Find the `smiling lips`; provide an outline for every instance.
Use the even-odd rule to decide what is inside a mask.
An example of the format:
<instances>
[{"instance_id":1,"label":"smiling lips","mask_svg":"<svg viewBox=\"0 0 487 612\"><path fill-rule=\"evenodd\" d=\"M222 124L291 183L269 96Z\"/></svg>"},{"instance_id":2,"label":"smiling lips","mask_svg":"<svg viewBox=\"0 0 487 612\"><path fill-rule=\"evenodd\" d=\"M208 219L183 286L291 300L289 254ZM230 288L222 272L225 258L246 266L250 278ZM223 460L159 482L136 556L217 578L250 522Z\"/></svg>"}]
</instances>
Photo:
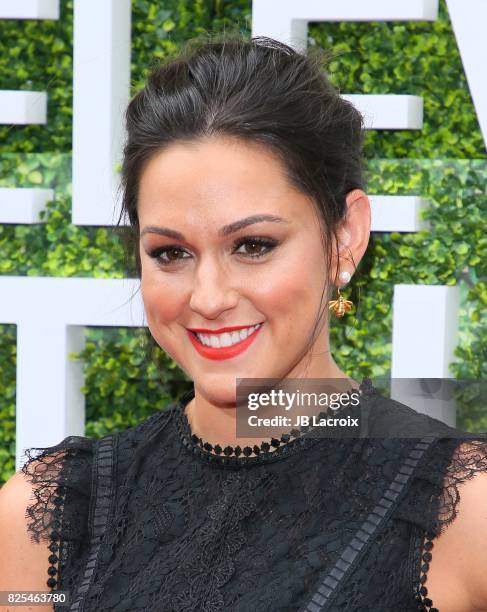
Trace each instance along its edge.
<instances>
[{"instance_id":1,"label":"smiling lips","mask_svg":"<svg viewBox=\"0 0 487 612\"><path fill-rule=\"evenodd\" d=\"M197 330L187 330L188 335L193 345L200 355L212 360L222 360L234 357L246 350L255 339L263 324L261 322L258 326L227 328L222 329L234 331L227 331L222 334L218 332L218 339L216 333L204 333ZM201 340L211 343L211 346L204 345ZM221 344L229 344L226 346L221 346ZM224 330L214 330L220 332ZM200 340L196 335L198 333Z\"/></svg>"}]
</instances>

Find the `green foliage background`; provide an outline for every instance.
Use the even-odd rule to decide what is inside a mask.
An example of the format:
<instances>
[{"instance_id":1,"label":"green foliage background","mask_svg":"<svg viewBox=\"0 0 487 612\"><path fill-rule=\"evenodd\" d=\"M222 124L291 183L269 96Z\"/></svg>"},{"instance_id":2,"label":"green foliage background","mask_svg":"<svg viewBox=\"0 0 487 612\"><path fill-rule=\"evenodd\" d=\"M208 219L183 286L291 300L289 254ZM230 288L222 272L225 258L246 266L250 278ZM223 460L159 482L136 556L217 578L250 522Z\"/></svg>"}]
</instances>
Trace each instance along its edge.
<instances>
[{"instance_id":1,"label":"green foliage background","mask_svg":"<svg viewBox=\"0 0 487 612\"><path fill-rule=\"evenodd\" d=\"M421 131L367 131L365 152L368 162L369 193L422 195L431 203L425 214L430 229L411 234L392 232L374 233L348 295L358 307L355 313L333 325L329 335L337 363L354 378L388 376L391 364L391 306L394 283L459 284L462 298L459 342L451 372L457 378L485 379L487 367L486 350L487 261L486 202L487 156L445 5L441 0L439 20L432 22L409 22L309 24L309 45L319 45L331 50L330 76L342 93L404 93L421 95L424 100L425 125ZM72 0L62 0L60 21L0 21L0 89L48 91L48 122L46 126L0 126L0 187L53 187L55 195L38 225L0 225L0 275L124 277L128 272L121 239L109 228L72 226L71 219L72 57L73 11ZM87 418L86 435L96 437L133 425L180 396L192 382L155 344L146 329L86 329L86 349L74 357L84 361ZM131 81L133 94L142 86L152 64L175 53L185 40L206 31L238 30L250 37L251 0L133 0ZM16 327L0 324L0 484L14 472L15 434ZM473 430L487 430L487 416L481 408L472 409L473 389L459 398L458 426Z\"/></svg>"}]
</instances>

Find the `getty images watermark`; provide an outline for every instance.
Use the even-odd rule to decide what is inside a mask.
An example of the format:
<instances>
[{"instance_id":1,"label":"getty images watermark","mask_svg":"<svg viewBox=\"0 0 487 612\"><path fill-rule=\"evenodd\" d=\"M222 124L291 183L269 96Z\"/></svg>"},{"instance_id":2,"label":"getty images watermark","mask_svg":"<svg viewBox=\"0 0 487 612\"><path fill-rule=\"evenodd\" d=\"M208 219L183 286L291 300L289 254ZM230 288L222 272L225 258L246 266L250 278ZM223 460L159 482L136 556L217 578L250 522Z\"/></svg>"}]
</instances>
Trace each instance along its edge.
<instances>
[{"instance_id":1,"label":"getty images watermark","mask_svg":"<svg viewBox=\"0 0 487 612\"><path fill-rule=\"evenodd\" d=\"M437 434L447 437L457 437L463 433L470 435L457 421L457 409L464 416L466 399L470 414L477 416L478 426L474 431L485 432L487 420L486 381L477 379L381 378L367 379L359 385L349 379L258 379L244 378L237 379L236 398L236 436L243 438L274 438L278 441L283 434L286 439L302 436L343 438L347 437L420 438L427 434Z\"/></svg>"},{"instance_id":2,"label":"getty images watermark","mask_svg":"<svg viewBox=\"0 0 487 612\"><path fill-rule=\"evenodd\" d=\"M294 408L301 408L313 406L327 407L318 414L296 414L293 418L284 414L277 414L272 417L262 417L255 414L248 417L249 426L282 426L286 427L317 426L353 426L358 427L358 419L349 416L339 417L335 414L345 406L359 406L359 393L354 391L347 393L322 393L296 391L291 393L281 389L277 391L273 389L266 393L249 393L247 406L250 411L261 409L264 405L279 408L286 412Z\"/></svg>"},{"instance_id":3,"label":"getty images watermark","mask_svg":"<svg viewBox=\"0 0 487 612\"><path fill-rule=\"evenodd\" d=\"M304 433L311 437L344 436L360 436L360 392L346 379L287 379L280 381L273 379L237 379L237 437L273 437L280 438L282 434L288 433L293 436Z\"/></svg>"}]
</instances>

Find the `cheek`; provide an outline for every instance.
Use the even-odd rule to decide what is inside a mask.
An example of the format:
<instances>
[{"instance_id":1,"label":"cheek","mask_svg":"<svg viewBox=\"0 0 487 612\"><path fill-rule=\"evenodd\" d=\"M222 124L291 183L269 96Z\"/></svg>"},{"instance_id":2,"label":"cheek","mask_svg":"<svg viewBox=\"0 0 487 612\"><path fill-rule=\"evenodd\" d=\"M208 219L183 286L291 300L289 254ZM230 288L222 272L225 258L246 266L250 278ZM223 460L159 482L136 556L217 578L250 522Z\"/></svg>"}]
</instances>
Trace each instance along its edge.
<instances>
[{"instance_id":1,"label":"cheek","mask_svg":"<svg viewBox=\"0 0 487 612\"><path fill-rule=\"evenodd\" d=\"M163 283L156 280L153 276L147 275L141 282L141 291L147 319L149 327L153 329L158 326L171 323L180 316L181 310L183 306L184 296L180 286L176 287L172 287L171 283Z\"/></svg>"},{"instance_id":2,"label":"cheek","mask_svg":"<svg viewBox=\"0 0 487 612\"><path fill-rule=\"evenodd\" d=\"M323 253L321 249L312 249L309 245L303 244L301 248L292 248L286 257L281 259L275 268L255 285L260 299L262 309L268 317L287 325L292 323L294 329L306 327L314 322L319 306L325 278Z\"/></svg>"}]
</instances>

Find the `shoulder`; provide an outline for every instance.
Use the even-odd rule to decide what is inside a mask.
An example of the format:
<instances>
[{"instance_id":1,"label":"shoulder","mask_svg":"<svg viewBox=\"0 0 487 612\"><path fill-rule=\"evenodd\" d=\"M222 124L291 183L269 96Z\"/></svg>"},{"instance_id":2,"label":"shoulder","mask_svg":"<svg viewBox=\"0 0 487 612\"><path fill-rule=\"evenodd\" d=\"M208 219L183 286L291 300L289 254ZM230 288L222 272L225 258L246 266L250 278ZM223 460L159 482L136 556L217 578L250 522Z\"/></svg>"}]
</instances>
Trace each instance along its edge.
<instances>
[{"instance_id":1,"label":"shoulder","mask_svg":"<svg viewBox=\"0 0 487 612\"><path fill-rule=\"evenodd\" d=\"M94 439L80 436L69 436L56 445L49 447L26 449L26 463L0 488L0 590L32 590L47 591L57 584L57 573L49 573L50 565L56 566L57 557L55 552L60 540L71 540L73 545L86 539L91 486L91 473ZM41 606L40 611L53 609Z\"/></svg>"},{"instance_id":2,"label":"shoulder","mask_svg":"<svg viewBox=\"0 0 487 612\"><path fill-rule=\"evenodd\" d=\"M173 429L170 425L173 420L174 413L173 409L175 405L171 404L158 410L142 421L117 433L117 439L113 449L116 454L116 461L115 476L118 490L125 488L126 482L138 468L139 462L144 457L153 451L153 445L156 441L163 445L168 444Z\"/></svg>"},{"instance_id":3,"label":"shoulder","mask_svg":"<svg viewBox=\"0 0 487 612\"><path fill-rule=\"evenodd\" d=\"M146 442L151 440L154 433L163 428L170 420L170 407L156 412L142 422L130 428L97 439L81 436L69 436L54 446L41 448L30 448L25 451L27 459L20 470L13 475L0 489L0 576L4 583L2 591L13 585L31 590L46 590L50 537L57 528L57 522L61 512L63 529L60 534L62 539L81 542L86 540L88 535L88 522L91 499L94 460L98 452L99 460L105 460L108 445L118 450L129 462L135 451ZM30 583L25 585L26 574L23 570L27 557L32 568ZM7 571L7 566L13 569Z\"/></svg>"},{"instance_id":4,"label":"shoulder","mask_svg":"<svg viewBox=\"0 0 487 612\"><path fill-rule=\"evenodd\" d=\"M425 413L419 412L413 408L378 392L374 392L365 399L362 416L365 421L364 425L371 436L377 437L421 438L427 435L437 437L448 436L455 437L459 430Z\"/></svg>"},{"instance_id":5,"label":"shoulder","mask_svg":"<svg viewBox=\"0 0 487 612\"><path fill-rule=\"evenodd\" d=\"M427 578L428 590L436 608L443 610L472 609L487 610L487 584L485 577L487 570L487 432L469 434L413 409L397 401L377 395L371 405L370 419L372 435L393 438L420 438L431 435L435 440L414 472L413 484L400 506L397 516L419 526L424 533L429 532L435 534L432 556Z\"/></svg>"},{"instance_id":6,"label":"shoulder","mask_svg":"<svg viewBox=\"0 0 487 612\"><path fill-rule=\"evenodd\" d=\"M43 541L35 542L31 539L27 526L26 510L33 498L33 484L29 482L22 471L18 471L4 484L0 490L0 591L25 590L48 591L47 581L49 577L47 572L49 551L47 542ZM39 608L39 612L52 609L44 606Z\"/></svg>"},{"instance_id":7,"label":"shoulder","mask_svg":"<svg viewBox=\"0 0 487 612\"><path fill-rule=\"evenodd\" d=\"M174 420L176 403L172 403L158 410L142 421L126 429L117 432L117 446L122 454L126 455L136 451L138 447L142 446L151 439L169 429L168 425Z\"/></svg>"},{"instance_id":8,"label":"shoulder","mask_svg":"<svg viewBox=\"0 0 487 612\"><path fill-rule=\"evenodd\" d=\"M96 439L83 436L69 436L54 446L41 448L30 448L25 451L27 459L23 465L0 489L0 590L48 590L50 548L52 532L58 529L61 540L70 540L73 544L87 542L88 535L93 473L93 463L98 452L100 459L106 457L108 442L129 460L137 449L152 438L154 433L164 428L171 416L172 405L158 411L137 425ZM39 612L52 611L52 607L39 607ZM57 528L60 514L62 514L61 529Z\"/></svg>"},{"instance_id":9,"label":"shoulder","mask_svg":"<svg viewBox=\"0 0 487 612\"><path fill-rule=\"evenodd\" d=\"M485 578L487 571L487 439L481 438L468 440L457 440L450 462L444 475L443 487L438 508L438 537L434 539L433 557L428 581L434 581L439 591L445 583L456 585L456 589L464 601L469 603L471 609L487 609L487 585ZM441 602L433 596L434 603L442 610Z\"/></svg>"}]
</instances>

